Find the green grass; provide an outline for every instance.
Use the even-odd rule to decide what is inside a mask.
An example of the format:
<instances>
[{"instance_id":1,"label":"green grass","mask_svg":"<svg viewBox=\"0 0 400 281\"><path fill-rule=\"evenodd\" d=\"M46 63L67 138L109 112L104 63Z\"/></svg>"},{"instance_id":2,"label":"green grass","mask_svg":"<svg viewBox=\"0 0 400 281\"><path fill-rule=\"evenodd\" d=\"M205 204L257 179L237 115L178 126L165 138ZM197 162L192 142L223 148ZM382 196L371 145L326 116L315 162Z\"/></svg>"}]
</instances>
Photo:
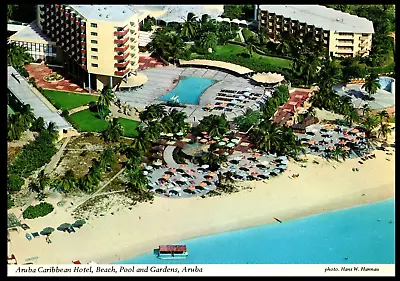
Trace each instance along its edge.
<instances>
[{"instance_id":1,"label":"green grass","mask_svg":"<svg viewBox=\"0 0 400 281\"><path fill-rule=\"evenodd\" d=\"M127 137L133 137L138 135L138 133L136 130L136 129L140 123L140 122L123 118L118 118L119 122L124 128L124 135Z\"/></svg>"},{"instance_id":2,"label":"green grass","mask_svg":"<svg viewBox=\"0 0 400 281\"><path fill-rule=\"evenodd\" d=\"M66 110L70 110L77 107L84 105L86 105L91 102L93 101L97 101L98 97L89 95L74 93L62 91L48 90L43 90L43 94L57 109Z\"/></svg>"},{"instance_id":3,"label":"green grass","mask_svg":"<svg viewBox=\"0 0 400 281\"><path fill-rule=\"evenodd\" d=\"M109 123L105 120L100 118L97 112L93 112L88 109L73 114L68 117L68 119L71 123L78 131L85 132L101 132L106 129ZM140 123L140 122L123 118L118 118L119 122L124 128L124 136L131 137L138 135L136 129ZM111 111L107 110L104 114L108 114Z\"/></svg>"}]
</instances>

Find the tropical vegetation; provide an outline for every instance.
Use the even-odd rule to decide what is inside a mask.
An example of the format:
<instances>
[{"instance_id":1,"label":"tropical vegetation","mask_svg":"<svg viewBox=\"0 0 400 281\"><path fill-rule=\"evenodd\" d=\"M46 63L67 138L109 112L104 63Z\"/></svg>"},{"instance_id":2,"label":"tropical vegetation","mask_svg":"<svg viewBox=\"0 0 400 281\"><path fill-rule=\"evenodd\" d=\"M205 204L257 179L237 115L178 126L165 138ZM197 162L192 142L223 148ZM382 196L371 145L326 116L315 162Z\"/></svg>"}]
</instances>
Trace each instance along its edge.
<instances>
[{"instance_id":1,"label":"tropical vegetation","mask_svg":"<svg viewBox=\"0 0 400 281\"><path fill-rule=\"evenodd\" d=\"M211 115L205 116L200 122L197 128L200 131L206 131L210 137L221 137L230 130L230 126L225 114L217 115L213 114Z\"/></svg>"},{"instance_id":2,"label":"tropical vegetation","mask_svg":"<svg viewBox=\"0 0 400 281\"><path fill-rule=\"evenodd\" d=\"M26 219L32 219L45 216L52 212L54 209L53 205L52 205L49 203L45 202L42 202L37 205L32 206L32 205L25 209L23 213L23 217Z\"/></svg>"},{"instance_id":3,"label":"tropical vegetation","mask_svg":"<svg viewBox=\"0 0 400 281\"><path fill-rule=\"evenodd\" d=\"M41 92L57 109L66 110L70 110L84 105L88 105L91 102L95 102L97 99L97 97L92 95L81 94L70 92L51 90L46 89Z\"/></svg>"},{"instance_id":4,"label":"tropical vegetation","mask_svg":"<svg viewBox=\"0 0 400 281\"><path fill-rule=\"evenodd\" d=\"M369 95L369 98L373 97L371 96L375 94L376 94L377 90L381 88L378 78L378 75L375 73L371 73L366 77L365 82L362 87Z\"/></svg>"},{"instance_id":5,"label":"tropical vegetation","mask_svg":"<svg viewBox=\"0 0 400 281\"><path fill-rule=\"evenodd\" d=\"M98 97L97 104L97 108L100 116L104 119L106 115L106 108L108 111L108 108L112 103L115 98L115 95L111 87L107 85L102 89L100 96Z\"/></svg>"},{"instance_id":6,"label":"tropical vegetation","mask_svg":"<svg viewBox=\"0 0 400 281\"><path fill-rule=\"evenodd\" d=\"M35 122L35 118L32 110L29 104L27 104L22 106L21 110L13 113L14 114L8 115L8 119L7 128L8 129L7 136L7 140L10 141L19 140L22 135L22 133L29 129L30 128L32 123Z\"/></svg>"},{"instance_id":7,"label":"tropical vegetation","mask_svg":"<svg viewBox=\"0 0 400 281\"><path fill-rule=\"evenodd\" d=\"M118 141L120 137L124 134L124 129L122 125L119 122L117 118L113 118L109 123L109 125L102 133L102 135L105 141L110 142L114 142Z\"/></svg>"},{"instance_id":8,"label":"tropical vegetation","mask_svg":"<svg viewBox=\"0 0 400 281\"><path fill-rule=\"evenodd\" d=\"M27 64L31 63L33 60L32 56L27 52L27 48L19 46L19 45L14 42L7 44L7 64L12 66L21 74L25 77L29 77L29 74L24 67Z\"/></svg>"}]
</instances>

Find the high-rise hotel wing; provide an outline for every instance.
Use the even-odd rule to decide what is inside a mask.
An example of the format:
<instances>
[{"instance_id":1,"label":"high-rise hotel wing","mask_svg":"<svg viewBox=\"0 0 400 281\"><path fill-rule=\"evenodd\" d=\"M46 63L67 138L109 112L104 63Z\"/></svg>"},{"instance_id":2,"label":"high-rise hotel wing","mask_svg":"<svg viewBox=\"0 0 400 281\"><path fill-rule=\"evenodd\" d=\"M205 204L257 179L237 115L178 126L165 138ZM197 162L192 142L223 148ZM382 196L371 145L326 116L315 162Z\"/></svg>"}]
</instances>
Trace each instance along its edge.
<instances>
[{"instance_id":1,"label":"high-rise hotel wing","mask_svg":"<svg viewBox=\"0 0 400 281\"><path fill-rule=\"evenodd\" d=\"M42 30L57 46L63 61L67 71L84 84L84 87L93 90L101 90L104 85L117 85L125 77L138 68L139 50L138 44L139 30L139 22L146 16L136 12L126 5L79 5L57 4L38 5L38 24Z\"/></svg>"},{"instance_id":2,"label":"high-rise hotel wing","mask_svg":"<svg viewBox=\"0 0 400 281\"><path fill-rule=\"evenodd\" d=\"M324 45L329 49L329 55L343 57L368 56L371 49L372 39L372 35L374 32L373 23L367 19L318 5L259 5L258 18L260 25L272 39L277 39L280 33L287 31L295 35L300 39L307 34L311 34L317 41L323 41Z\"/></svg>"}]
</instances>

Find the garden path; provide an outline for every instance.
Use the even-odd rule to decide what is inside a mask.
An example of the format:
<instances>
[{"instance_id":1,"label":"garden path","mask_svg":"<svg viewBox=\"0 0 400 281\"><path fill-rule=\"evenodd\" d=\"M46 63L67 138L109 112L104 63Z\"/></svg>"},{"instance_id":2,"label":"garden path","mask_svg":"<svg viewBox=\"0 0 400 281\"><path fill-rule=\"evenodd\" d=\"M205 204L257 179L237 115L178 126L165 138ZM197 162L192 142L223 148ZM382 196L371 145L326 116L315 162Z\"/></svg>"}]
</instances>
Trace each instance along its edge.
<instances>
[{"instance_id":1,"label":"garden path","mask_svg":"<svg viewBox=\"0 0 400 281\"><path fill-rule=\"evenodd\" d=\"M71 138L69 135L59 150L52 158L48 164L46 166L44 172L45 170L45 174L48 174L52 172L56 166L60 159L63 154L65 148Z\"/></svg>"},{"instance_id":2,"label":"garden path","mask_svg":"<svg viewBox=\"0 0 400 281\"><path fill-rule=\"evenodd\" d=\"M69 114L71 115L78 112L88 109L89 109L89 106L85 105L84 106L80 106L72 109L70 111L69 109Z\"/></svg>"},{"instance_id":3,"label":"garden path","mask_svg":"<svg viewBox=\"0 0 400 281\"><path fill-rule=\"evenodd\" d=\"M245 39L242 33L242 28L241 26L238 32L240 38L242 43L245 43Z\"/></svg>"},{"instance_id":4,"label":"garden path","mask_svg":"<svg viewBox=\"0 0 400 281\"><path fill-rule=\"evenodd\" d=\"M163 154L164 160L168 166L169 167L175 168L179 167L179 164L176 163L173 157L173 152L176 147L177 146L167 146L164 151L164 156Z\"/></svg>"}]
</instances>

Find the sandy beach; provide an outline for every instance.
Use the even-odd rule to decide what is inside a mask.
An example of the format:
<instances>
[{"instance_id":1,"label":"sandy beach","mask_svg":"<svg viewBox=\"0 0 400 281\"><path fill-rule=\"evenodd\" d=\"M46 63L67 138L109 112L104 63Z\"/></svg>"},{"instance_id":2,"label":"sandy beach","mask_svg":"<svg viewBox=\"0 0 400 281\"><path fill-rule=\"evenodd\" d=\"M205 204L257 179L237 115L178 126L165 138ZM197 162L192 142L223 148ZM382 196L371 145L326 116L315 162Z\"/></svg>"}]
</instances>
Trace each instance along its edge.
<instances>
[{"instance_id":1,"label":"sandy beach","mask_svg":"<svg viewBox=\"0 0 400 281\"><path fill-rule=\"evenodd\" d=\"M11 233L11 240L8 244L8 253L16 256L19 264L25 263L26 258L39 257L31 262L37 264L70 264L72 260L79 259L83 263L94 261L98 263L112 263L151 251L159 245L172 243L191 238L270 223L277 223L273 217L279 218L282 222L321 213L379 201L394 197L394 167L395 163L394 148L388 148L393 155L388 155L382 151L375 151L376 157L359 164L359 159L349 159L341 163L308 156L307 168L303 168L293 161L289 162L287 172L266 182L245 182L244 184L252 188L228 195L206 198L173 199L156 197L153 204L143 203L133 206L131 210L124 208L112 215L108 212L105 216L91 218L82 228L71 234L56 231L51 235L52 243L48 245L43 236L28 241L23 230ZM57 228L61 223L74 221L67 206L57 207L54 211L46 217L23 221L31 227L30 232L40 231L47 226ZM295 173L300 174L298 178L288 178ZM351 170L355 167L359 167L358 173ZM313 163L312 159L317 159L319 164ZM54 198L54 205L59 199Z\"/></svg>"}]
</instances>

